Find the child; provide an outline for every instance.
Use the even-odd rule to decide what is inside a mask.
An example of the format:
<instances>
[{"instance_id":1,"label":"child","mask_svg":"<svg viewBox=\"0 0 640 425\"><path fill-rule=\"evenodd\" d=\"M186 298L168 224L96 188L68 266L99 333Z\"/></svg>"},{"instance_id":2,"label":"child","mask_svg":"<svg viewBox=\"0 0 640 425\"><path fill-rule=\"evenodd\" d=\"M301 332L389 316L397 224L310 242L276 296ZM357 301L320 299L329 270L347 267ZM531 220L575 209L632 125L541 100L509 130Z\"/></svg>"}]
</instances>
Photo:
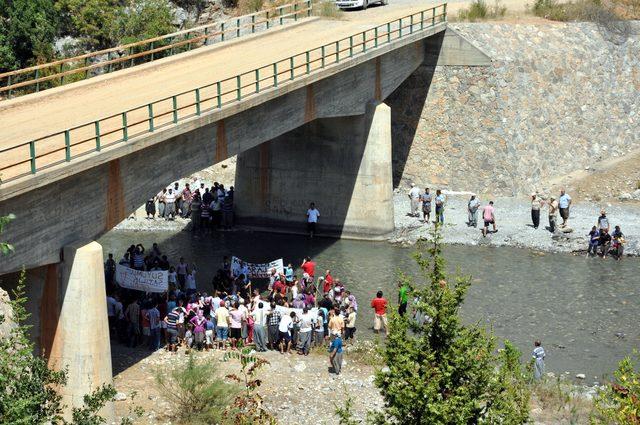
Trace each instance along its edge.
<instances>
[{"instance_id":1,"label":"child","mask_svg":"<svg viewBox=\"0 0 640 425\"><path fill-rule=\"evenodd\" d=\"M599 244L600 234L596 226L593 226L591 230L587 236L589 236L590 237L588 249L588 255L596 255L597 251L597 248Z\"/></svg>"},{"instance_id":2,"label":"child","mask_svg":"<svg viewBox=\"0 0 640 425\"><path fill-rule=\"evenodd\" d=\"M183 342L186 350L186 354L190 353L190 350L193 344L193 325L189 323L187 326L187 328Z\"/></svg>"}]
</instances>

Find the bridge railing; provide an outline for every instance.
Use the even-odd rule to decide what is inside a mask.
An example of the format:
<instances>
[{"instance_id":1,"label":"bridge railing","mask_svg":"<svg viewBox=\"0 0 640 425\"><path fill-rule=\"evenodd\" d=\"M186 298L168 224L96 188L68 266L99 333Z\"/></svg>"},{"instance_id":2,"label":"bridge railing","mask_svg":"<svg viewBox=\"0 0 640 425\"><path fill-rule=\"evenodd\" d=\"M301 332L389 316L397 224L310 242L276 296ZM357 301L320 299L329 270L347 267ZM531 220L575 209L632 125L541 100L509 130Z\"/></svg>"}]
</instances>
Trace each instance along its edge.
<instances>
[{"instance_id":1,"label":"bridge railing","mask_svg":"<svg viewBox=\"0 0 640 425\"><path fill-rule=\"evenodd\" d=\"M213 23L136 42L18 70L0 73L0 96L15 97L79 81L85 79L138 65L204 46L247 35L311 15L312 0L304 0L247 15L232 18L220 23Z\"/></svg>"},{"instance_id":2,"label":"bridge railing","mask_svg":"<svg viewBox=\"0 0 640 425\"><path fill-rule=\"evenodd\" d=\"M426 30L446 21L446 4L442 4L400 18L336 41L229 78L186 91L86 123L8 148L0 150L0 156L3 160L0 176L5 182L36 173L56 165L73 160L109 147L181 122L187 119L220 109L262 92L275 88L329 66L337 64L418 32Z\"/></svg>"}]
</instances>

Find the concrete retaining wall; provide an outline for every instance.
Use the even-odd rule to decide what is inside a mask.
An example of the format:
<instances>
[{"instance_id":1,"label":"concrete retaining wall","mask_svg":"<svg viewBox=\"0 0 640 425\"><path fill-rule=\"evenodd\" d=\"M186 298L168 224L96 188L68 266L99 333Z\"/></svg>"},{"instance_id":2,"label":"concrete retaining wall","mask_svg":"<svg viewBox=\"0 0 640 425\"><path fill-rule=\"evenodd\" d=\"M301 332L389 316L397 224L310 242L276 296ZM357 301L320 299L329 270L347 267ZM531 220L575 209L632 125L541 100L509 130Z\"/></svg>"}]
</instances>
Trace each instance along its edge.
<instances>
[{"instance_id":1,"label":"concrete retaining wall","mask_svg":"<svg viewBox=\"0 0 640 425\"><path fill-rule=\"evenodd\" d=\"M520 194L543 188L549 179L583 168L592 163L622 155L640 146L640 25L635 23L635 32L623 44L614 44L609 36L594 24L586 23L527 25L477 23L450 25L468 40L488 54L493 62L491 67L454 66L450 67L423 66L387 100L393 111L394 183L405 186L411 181L435 187L509 195Z\"/></svg>"}]
</instances>

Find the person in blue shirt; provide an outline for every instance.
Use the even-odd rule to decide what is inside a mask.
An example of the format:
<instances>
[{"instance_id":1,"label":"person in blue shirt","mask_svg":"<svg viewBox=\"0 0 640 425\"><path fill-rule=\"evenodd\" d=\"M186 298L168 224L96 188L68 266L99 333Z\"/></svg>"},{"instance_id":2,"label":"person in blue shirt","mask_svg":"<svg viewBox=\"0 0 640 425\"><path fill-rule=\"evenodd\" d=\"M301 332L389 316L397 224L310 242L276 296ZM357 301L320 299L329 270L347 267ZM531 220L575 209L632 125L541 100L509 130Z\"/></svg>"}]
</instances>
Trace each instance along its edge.
<instances>
[{"instance_id":1,"label":"person in blue shirt","mask_svg":"<svg viewBox=\"0 0 640 425\"><path fill-rule=\"evenodd\" d=\"M588 235L590 239L589 240L588 255L596 255L597 253L597 248L599 244L600 234L600 233L596 227L594 225Z\"/></svg>"},{"instance_id":2,"label":"person in blue shirt","mask_svg":"<svg viewBox=\"0 0 640 425\"><path fill-rule=\"evenodd\" d=\"M336 335L335 339L331 343L329 350L330 354L329 360L335 374L338 375L340 374L342 365L343 357L343 344L342 339L340 335Z\"/></svg>"},{"instance_id":3,"label":"person in blue shirt","mask_svg":"<svg viewBox=\"0 0 640 425\"><path fill-rule=\"evenodd\" d=\"M569 216L569 211L572 201L571 197L567 194L564 189L562 189L560 195L558 202L559 204L559 209L560 215L563 221L561 227L566 227Z\"/></svg>"}]
</instances>

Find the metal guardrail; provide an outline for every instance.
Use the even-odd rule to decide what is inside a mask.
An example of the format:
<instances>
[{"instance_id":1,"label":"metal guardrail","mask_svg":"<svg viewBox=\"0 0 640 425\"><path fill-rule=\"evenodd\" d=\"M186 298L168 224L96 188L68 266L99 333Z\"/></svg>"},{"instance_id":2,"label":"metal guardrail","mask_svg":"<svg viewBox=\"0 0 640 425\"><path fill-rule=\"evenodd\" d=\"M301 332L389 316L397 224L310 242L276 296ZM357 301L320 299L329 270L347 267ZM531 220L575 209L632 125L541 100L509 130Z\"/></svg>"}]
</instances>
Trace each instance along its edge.
<instances>
[{"instance_id":1,"label":"metal guardrail","mask_svg":"<svg viewBox=\"0 0 640 425\"><path fill-rule=\"evenodd\" d=\"M254 33L260 30L283 24L291 20L296 21L303 16L310 16L312 8L312 0L304 0L258 12L229 19L221 23L214 23L115 47L18 70L0 73L0 96L4 93L10 98L64 85L118 70L131 67L200 47Z\"/></svg>"},{"instance_id":2,"label":"metal guardrail","mask_svg":"<svg viewBox=\"0 0 640 425\"><path fill-rule=\"evenodd\" d=\"M0 174L5 174L4 182L14 180L43 170L119 143L124 143L135 137L153 132L167 126L175 125L184 120L208 112L221 109L230 104L239 102L245 98L279 86L300 77L348 59L446 21L446 3L385 23L350 36L233 77L183 92L134 108L14 146L0 150L0 157L7 158L16 157L13 163L3 165L0 169Z\"/></svg>"}]
</instances>

